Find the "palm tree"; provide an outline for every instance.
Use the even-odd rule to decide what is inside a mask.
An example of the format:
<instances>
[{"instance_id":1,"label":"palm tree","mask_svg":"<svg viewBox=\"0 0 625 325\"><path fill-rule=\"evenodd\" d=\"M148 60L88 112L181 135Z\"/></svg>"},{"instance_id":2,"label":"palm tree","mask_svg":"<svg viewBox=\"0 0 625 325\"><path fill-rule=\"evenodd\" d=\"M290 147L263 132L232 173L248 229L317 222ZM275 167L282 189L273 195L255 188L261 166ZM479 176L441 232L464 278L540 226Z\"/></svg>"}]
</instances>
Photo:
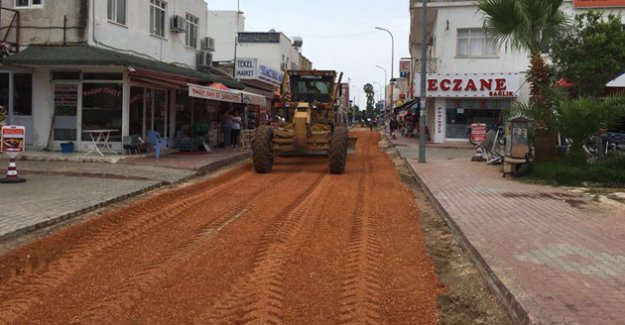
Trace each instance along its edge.
<instances>
[{"instance_id":1,"label":"palm tree","mask_svg":"<svg viewBox=\"0 0 625 325\"><path fill-rule=\"evenodd\" d=\"M530 52L530 71L527 78L530 83L530 102L539 107L545 108L549 106L544 90L549 82L549 75L547 67L541 55L542 50L546 48L555 37L568 26L569 19L560 9L563 0L478 0L478 12L484 13L483 25L486 35L498 46L504 45L513 49L526 50Z\"/></svg>"}]
</instances>

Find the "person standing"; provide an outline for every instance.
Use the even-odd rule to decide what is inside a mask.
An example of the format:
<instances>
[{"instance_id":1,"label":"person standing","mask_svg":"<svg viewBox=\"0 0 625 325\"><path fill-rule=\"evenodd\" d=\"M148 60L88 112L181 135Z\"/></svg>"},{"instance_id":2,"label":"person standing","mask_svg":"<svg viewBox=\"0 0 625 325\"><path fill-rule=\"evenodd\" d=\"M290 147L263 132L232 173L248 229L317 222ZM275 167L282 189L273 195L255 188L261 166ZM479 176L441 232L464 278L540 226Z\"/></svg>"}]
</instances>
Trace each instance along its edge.
<instances>
[{"instance_id":1,"label":"person standing","mask_svg":"<svg viewBox=\"0 0 625 325\"><path fill-rule=\"evenodd\" d=\"M235 147L239 145L239 136L241 131L242 119L240 115L239 111L235 111L234 116L231 116L232 127L231 134L231 147Z\"/></svg>"},{"instance_id":2,"label":"person standing","mask_svg":"<svg viewBox=\"0 0 625 325\"><path fill-rule=\"evenodd\" d=\"M230 114L231 109L227 110L224 116L223 126L224 136L223 145L224 143L224 148L227 148L231 146L232 130L232 117Z\"/></svg>"}]
</instances>

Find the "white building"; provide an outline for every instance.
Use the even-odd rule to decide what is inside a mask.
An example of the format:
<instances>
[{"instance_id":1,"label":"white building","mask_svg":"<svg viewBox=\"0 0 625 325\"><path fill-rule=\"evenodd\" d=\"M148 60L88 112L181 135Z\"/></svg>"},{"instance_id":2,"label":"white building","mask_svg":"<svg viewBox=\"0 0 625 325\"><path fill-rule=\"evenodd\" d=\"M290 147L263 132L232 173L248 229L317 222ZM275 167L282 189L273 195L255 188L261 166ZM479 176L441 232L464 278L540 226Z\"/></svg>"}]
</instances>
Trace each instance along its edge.
<instances>
[{"instance_id":1,"label":"white building","mask_svg":"<svg viewBox=\"0 0 625 325\"><path fill-rule=\"evenodd\" d=\"M238 11L209 11L208 35L215 40L215 51L213 55L214 65L237 79L246 85L245 91L265 96L267 104L259 109L258 113L262 116L266 116L266 110L270 103L284 76L284 71L288 69L312 69L312 63L301 54L302 39L298 38L290 39L282 33L274 31L264 32L248 32L244 30L245 17Z\"/></svg>"},{"instance_id":2,"label":"white building","mask_svg":"<svg viewBox=\"0 0 625 325\"><path fill-rule=\"evenodd\" d=\"M427 86L426 84L428 116L426 123L429 127L431 139L438 144L446 141L463 140L468 138L468 126L472 123L482 123L493 124L500 121L502 109L509 107L512 102L516 100L527 102L529 98L529 84L525 81L529 63L529 52L494 47L486 40L482 27L482 17L473 1L428 1L427 24L428 39ZM414 97L420 97L420 73L422 10L422 2L418 0L410 0L411 20L410 50L414 65ZM588 10L584 5L587 1L565 1L561 10L572 16ZM600 8L606 12L619 10L616 8ZM614 1L608 0L601 3L608 6Z\"/></svg>"},{"instance_id":3,"label":"white building","mask_svg":"<svg viewBox=\"0 0 625 325\"><path fill-rule=\"evenodd\" d=\"M93 143L88 130L109 128L114 149L121 151L122 137L132 135L146 136L149 131L158 131L162 137L173 138L176 130L204 119L209 105L212 111L219 111L221 105L215 101L196 100L187 96L187 83L206 84L218 82L233 88L244 88L233 79L216 75L207 67L211 53L204 51L208 17L207 5L203 0L109 0L105 1L93 0L39 1L30 0L18 2L4 1L0 21L0 27L8 31L7 41L1 45L6 50L0 66L0 104L9 108L9 123L27 126L27 144L36 149L48 147L59 149L60 142L73 142L75 148L82 151L92 149Z\"/></svg>"}]
</instances>

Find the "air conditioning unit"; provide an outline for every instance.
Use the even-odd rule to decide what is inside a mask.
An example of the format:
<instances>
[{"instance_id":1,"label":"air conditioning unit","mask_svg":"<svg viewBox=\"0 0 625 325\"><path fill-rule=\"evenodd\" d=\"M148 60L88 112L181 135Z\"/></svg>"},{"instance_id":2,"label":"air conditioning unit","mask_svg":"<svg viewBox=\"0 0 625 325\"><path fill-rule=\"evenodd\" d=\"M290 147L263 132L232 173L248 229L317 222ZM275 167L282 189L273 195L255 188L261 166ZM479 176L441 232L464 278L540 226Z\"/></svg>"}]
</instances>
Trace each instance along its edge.
<instances>
[{"instance_id":1,"label":"air conditioning unit","mask_svg":"<svg viewBox=\"0 0 625 325\"><path fill-rule=\"evenodd\" d=\"M211 52L205 51L199 51L197 55L197 60L196 65L198 69L210 67L212 66L212 62L213 56Z\"/></svg>"},{"instance_id":2,"label":"air conditioning unit","mask_svg":"<svg viewBox=\"0 0 625 325\"><path fill-rule=\"evenodd\" d=\"M215 51L215 42L213 38L209 37L206 37L201 40L201 49L205 51Z\"/></svg>"},{"instance_id":3,"label":"air conditioning unit","mask_svg":"<svg viewBox=\"0 0 625 325\"><path fill-rule=\"evenodd\" d=\"M181 33L186 31L186 22L185 17L184 17L177 15L173 15L171 19L170 31L176 33Z\"/></svg>"}]
</instances>

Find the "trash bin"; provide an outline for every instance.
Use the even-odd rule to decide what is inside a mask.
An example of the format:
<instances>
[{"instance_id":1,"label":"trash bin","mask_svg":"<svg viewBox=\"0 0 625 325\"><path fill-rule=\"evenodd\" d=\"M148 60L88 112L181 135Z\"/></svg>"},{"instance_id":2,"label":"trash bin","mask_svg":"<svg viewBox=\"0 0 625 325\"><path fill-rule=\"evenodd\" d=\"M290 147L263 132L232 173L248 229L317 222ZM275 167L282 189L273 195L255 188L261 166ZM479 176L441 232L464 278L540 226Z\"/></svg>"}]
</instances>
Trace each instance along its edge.
<instances>
[{"instance_id":1,"label":"trash bin","mask_svg":"<svg viewBox=\"0 0 625 325\"><path fill-rule=\"evenodd\" d=\"M505 155L503 169L503 176L509 174L516 176L519 172L520 167L528 163L529 146L528 131L530 120L524 117L517 117L510 120L506 123L505 134L506 141L504 151Z\"/></svg>"},{"instance_id":2,"label":"trash bin","mask_svg":"<svg viewBox=\"0 0 625 325\"><path fill-rule=\"evenodd\" d=\"M72 153L74 150L74 146L73 142L69 142L65 143L61 143L61 149L62 153Z\"/></svg>"}]
</instances>

